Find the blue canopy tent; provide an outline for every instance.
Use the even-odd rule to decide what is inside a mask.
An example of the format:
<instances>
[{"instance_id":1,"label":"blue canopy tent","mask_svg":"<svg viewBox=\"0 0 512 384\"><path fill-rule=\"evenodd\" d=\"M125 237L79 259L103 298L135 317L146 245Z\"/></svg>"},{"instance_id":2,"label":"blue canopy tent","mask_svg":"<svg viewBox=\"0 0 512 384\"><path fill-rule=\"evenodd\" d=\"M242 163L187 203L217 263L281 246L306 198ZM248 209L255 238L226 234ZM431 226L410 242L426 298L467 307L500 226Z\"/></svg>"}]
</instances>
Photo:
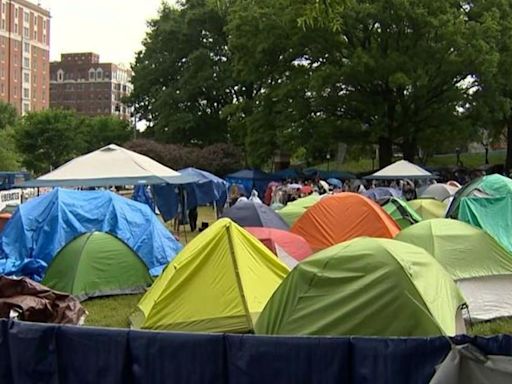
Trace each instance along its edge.
<instances>
[{"instance_id":1,"label":"blue canopy tent","mask_svg":"<svg viewBox=\"0 0 512 384\"><path fill-rule=\"evenodd\" d=\"M230 185L235 184L239 184L243 185L245 190L250 193L253 189L257 191L260 197L264 197L266 189L270 181L271 181L275 178L271 175L259 170L248 169L244 169L234 173L227 175L225 179Z\"/></svg>"},{"instance_id":2,"label":"blue canopy tent","mask_svg":"<svg viewBox=\"0 0 512 384\"><path fill-rule=\"evenodd\" d=\"M326 180L328 184L337 188L342 188L343 184L341 181L341 180L334 178L330 178Z\"/></svg>"},{"instance_id":3,"label":"blue canopy tent","mask_svg":"<svg viewBox=\"0 0 512 384\"><path fill-rule=\"evenodd\" d=\"M109 233L126 243L144 262L152 276L158 276L166 265L172 260L181 249L181 245L162 224L148 206L125 198L108 191L76 191L57 188L50 193L40 196L20 205L0 235L0 274L26 276L38 281L42 279L47 268L60 249L77 236L88 232L97 231Z\"/></svg>"},{"instance_id":4,"label":"blue canopy tent","mask_svg":"<svg viewBox=\"0 0 512 384\"><path fill-rule=\"evenodd\" d=\"M176 184L169 182L165 184L159 184L152 187L154 197L157 206L161 214L165 221L173 219L179 211L180 201L186 206L186 210L199 206L209 204L214 204L218 207L223 207L227 200L228 183L222 179L206 171L194 168L186 168L178 171L181 175L196 180L193 182L184 184L180 183Z\"/></svg>"}]
</instances>

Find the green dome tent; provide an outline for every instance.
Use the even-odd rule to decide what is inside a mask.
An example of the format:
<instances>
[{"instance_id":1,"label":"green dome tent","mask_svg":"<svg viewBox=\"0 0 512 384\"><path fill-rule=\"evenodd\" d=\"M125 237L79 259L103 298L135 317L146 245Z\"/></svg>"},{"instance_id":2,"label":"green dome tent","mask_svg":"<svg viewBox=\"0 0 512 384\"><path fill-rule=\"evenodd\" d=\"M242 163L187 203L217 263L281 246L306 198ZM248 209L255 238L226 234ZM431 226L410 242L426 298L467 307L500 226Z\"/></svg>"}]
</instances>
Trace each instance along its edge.
<instances>
[{"instance_id":1,"label":"green dome tent","mask_svg":"<svg viewBox=\"0 0 512 384\"><path fill-rule=\"evenodd\" d=\"M291 227L302 215L306 210L321 200L321 196L317 194L312 194L312 195L305 197L289 203L283 208L276 211L285 221Z\"/></svg>"},{"instance_id":2,"label":"green dome tent","mask_svg":"<svg viewBox=\"0 0 512 384\"><path fill-rule=\"evenodd\" d=\"M255 328L258 334L279 335L317 335L340 336L350 335L373 336L417 336L452 335L464 330L460 309L464 300L452 279L433 257L419 247L390 239L358 238L323 250L298 264L290 273L273 295L260 315Z\"/></svg>"},{"instance_id":3,"label":"green dome tent","mask_svg":"<svg viewBox=\"0 0 512 384\"><path fill-rule=\"evenodd\" d=\"M152 282L147 266L125 243L110 234L99 232L91 232L79 236L70 242L59 251L48 268L42 283L52 289L71 294L82 300L92 297L143 292Z\"/></svg>"},{"instance_id":4,"label":"green dome tent","mask_svg":"<svg viewBox=\"0 0 512 384\"><path fill-rule=\"evenodd\" d=\"M458 190L453 199L447 212L446 217L454 218L458 218L460 204L463 199L469 197L495 197L506 196L512 194L512 179L498 174L493 174L478 178Z\"/></svg>"},{"instance_id":5,"label":"green dome tent","mask_svg":"<svg viewBox=\"0 0 512 384\"><path fill-rule=\"evenodd\" d=\"M512 315L512 254L505 249L493 238L481 229L460 221L448 219L433 219L416 224L400 232L394 239L421 247L435 257L457 283L467 301L471 318L475 320L485 320Z\"/></svg>"},{"instance_id":6,"label":"green dome tent","mask_svg":"<svg viewBox=\"0 0 512 384\"><path fill-rule=\"evenodd\" d=\"M409 206L407 202L397 198L390 198L388 202L382 206L385 211L395 220L401 229L406 228L421 221L422 221L422 217L413 209Z\"/></svg>"}]
</instances>

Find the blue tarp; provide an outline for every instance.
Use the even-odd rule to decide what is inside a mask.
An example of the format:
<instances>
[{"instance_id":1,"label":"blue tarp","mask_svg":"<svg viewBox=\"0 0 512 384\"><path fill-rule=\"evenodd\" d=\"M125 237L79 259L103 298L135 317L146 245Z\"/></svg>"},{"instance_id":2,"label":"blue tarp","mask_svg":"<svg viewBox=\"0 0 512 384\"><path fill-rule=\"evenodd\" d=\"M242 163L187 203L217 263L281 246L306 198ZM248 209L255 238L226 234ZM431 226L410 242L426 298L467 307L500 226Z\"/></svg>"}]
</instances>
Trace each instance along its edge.
<instances>
[{"instance_id":1,"label":"blue tarp","mask_svg":"<svg viewBox=\"0 0 512 384\"><path fill-rule=\"evenodd\" d=\"M133 195L132 196L132 200L148 205L153 212L155 211L155 204L148 186L142 185L138 185L134 187Z\"/></svg>"},{"instance_id":2,"label":"blue tarp","mask_svg":"<svg viewBox=\"0 0 512 384\"><path fill-rule=\"evenodd\" d=\"M80 191L56 189L49 193L33 199L19 206L0 235L0 274L27 276L35 280L41 280L46 269L60 249L70 241L81 234L93 231L107 232L114 235L133 249L146 264L151 275L157 276L182 247L158 219L148 206L125 198L108 191Z\"/></svg>"},{"instance_id":3,"label":"blue tarp","mask_svg":"<svg viewBox=\"0 0 512 384\"><path fill-rule=\"evenodd\" d=\"M195 183L181 184L179 189L176 185L170 184L157 185L153 186L153 191L158 208L165 221L173 219L177 214L179 209L180 193L180 188L186 193L186 210L199 206L215 203L217 207L223 207L227 199L228 183L222 179L208 172L194 168L186 168L178 171L180 174L195 179Z\"/></svg>"},{"instance_id":4,"label":"blue tarp","mask_svg":"<svg viewBox=\"0 0 512 384\"><path fill-rule=\"evenodd\" d=\"M427 384L435 373L435 366L441 363L450 351L451 345L447 338L386 338L268 337L243 335L169 333L35 324L0 321L0 383L27 384L90 384L101 384L220 383L253 384L259 383L392 384ZM451 340L456 344L471 343L486 354L512 355L512 337L507 335L491 337L457 337Z\"/></svg>"}]
</instances>

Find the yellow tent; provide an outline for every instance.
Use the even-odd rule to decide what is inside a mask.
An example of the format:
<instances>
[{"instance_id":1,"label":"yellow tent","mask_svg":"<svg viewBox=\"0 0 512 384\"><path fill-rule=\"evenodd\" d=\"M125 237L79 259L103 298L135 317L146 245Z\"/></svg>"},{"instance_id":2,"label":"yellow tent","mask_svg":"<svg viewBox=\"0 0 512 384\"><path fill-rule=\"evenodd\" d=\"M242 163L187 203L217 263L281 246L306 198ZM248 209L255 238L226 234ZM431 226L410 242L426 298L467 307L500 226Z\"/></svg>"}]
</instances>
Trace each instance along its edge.
<instances>
[{"instance_id":1,"label":"yellow tent","mask_svg":"<svg viewBox=\"0 0 512 384\"><path fill-rule=\"evenodd\" d=\"M445 213L447 209L447 204L436 200L427 198L423 199L419 199L413 200L408 202L409 206L415 210L423 219L427 220L437 218L441 218L445 217Z\"/></svg>"},{"instance_id":2,"label":"yellow tent","mask_svg":"<svg viewBox=\"0 0 512 384\"><path fill-rule=\"evenodd\" d=\"M228 219L221 219L190 242L167 267L140 301L135 312L131 317L132 326L139 328L161 330L208 332L251 332L257 318L270 297L290 270L259 241L241 227Z\"/></svg>"}]
</instances>

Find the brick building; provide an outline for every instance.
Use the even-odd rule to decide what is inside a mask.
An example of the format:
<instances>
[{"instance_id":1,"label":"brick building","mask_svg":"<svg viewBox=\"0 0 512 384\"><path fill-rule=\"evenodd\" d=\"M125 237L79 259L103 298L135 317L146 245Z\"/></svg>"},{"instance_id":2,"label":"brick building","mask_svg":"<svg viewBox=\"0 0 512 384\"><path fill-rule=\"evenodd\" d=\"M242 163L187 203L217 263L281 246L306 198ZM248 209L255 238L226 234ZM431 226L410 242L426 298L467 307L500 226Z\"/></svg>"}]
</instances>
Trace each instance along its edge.
<instances>
[{"instance_id":1,"label":"brick building","mask_svg":"<svg viewBox=\"0 0 512 384\"><path fill-rule=\"evenodd\" d=\"M92 53L69 53L61 55L61 61L50 63L50 107L59 107L67 109L72 109L82 114L90 116L107 115L115 115L126 120L130 118L130 109L122 103L122 98L130 94L132 87L130 83L131 75L130 70L111 63L100 63L99 55Z\"/></svg>"},{"instance_id":2,"label":"brick building","mask_svg":"<svg viewBox=\"0 0 512 384\"><path fill-rule=\"evenodd\" d=\"M14 105L19 112L24 113L32 110L37 111L49 107L49 52L50 30L50 12L26 0L0 0L0 100Z\"/></svg>"}]
</instances>

